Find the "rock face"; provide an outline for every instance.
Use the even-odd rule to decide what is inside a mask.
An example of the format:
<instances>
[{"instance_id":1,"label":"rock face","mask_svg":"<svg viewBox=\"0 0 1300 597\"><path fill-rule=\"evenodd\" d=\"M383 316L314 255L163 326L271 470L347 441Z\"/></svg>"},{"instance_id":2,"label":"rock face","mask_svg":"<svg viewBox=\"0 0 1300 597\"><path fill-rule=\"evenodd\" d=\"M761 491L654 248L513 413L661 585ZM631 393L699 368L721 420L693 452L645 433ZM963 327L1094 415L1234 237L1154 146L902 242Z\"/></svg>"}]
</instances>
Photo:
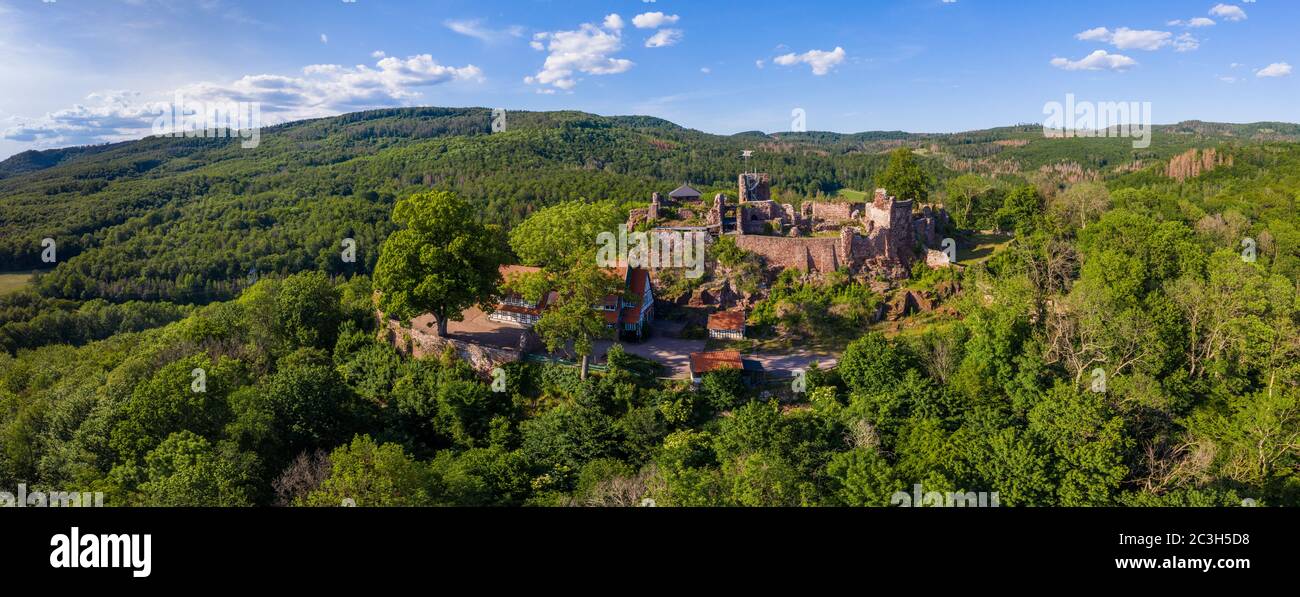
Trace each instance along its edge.
<instances>
[{"instance_id":1,"label":"rock face","mask_svg":"<svg viewBox=\"0 0 1300 597\"><path fill-rule=\"evenodd\" d=\"M960 282L953 280L945 280L935 284L935 291L940 300L946 299L956 295L960 292L961 288Z\"/></svg>"},{"instance_id":2,"label":"rock face","mask_svg":"<svg viewBox=\"0 0 1300 597\"><path fill-rule=\"evenodd\" d=\"M477 372L485 376L490 375L493 369L520 360L529 349L536 349L540 343L536 336L530 332L522 337L518 348L512 349L491 347L452 338L443 338L423 331L404 328L398 321L380 317L384 324L379 331L379 341L390 343L400 352L414 358L439 357L449 345L456 353L458 357L467 363Z\"/></svg>"},{"instance_id":3,"label":"rock face","mask_svg":"<svg viewBox=\"0 0 1300 597\"><path fill-rule=\"evenodd\" d=\"M947 254L941 251L937 251L929 248L926 252L926 265L932 269L937 269L950 267L952 265Z\"/></svg>"},{"instance_id":4,"label":"rock face","mask_svg":"<svg viewBox=\"0 0 1300 597\"><path fill-rule=\"evenodd\" d=\"M925 294L911 290L907 290L898 294L889 302L887 318L891 321L896 321L910 314L921 312L928 312L934 309L934 301Z\"/></svg>"},{"instance_id":5,"label":"rock face","mask_svg":"<svg viewBox=\"0 0 1300 597\"><path fill-rule=\"evenodd\" d=\"M708 289L700 288L687 296L687 306L694 307L699 307L710 306L716 304L716 300L713 295Z\"/></svg>"},{"instance_id":6,"label":"rock face","mask_svg":"<svg viewBox=\"0 0 1300 597\"><path fill-rule=\"evenodd\" d=\"M721 284L711 286L703 288L699 288L683 297L685 305L693 308L710 307L717 307L723 310L749 306L751 297L745 295L735 290L731 285L729 280L723 280Z\"/></svg>"},{"instance_id":7,"label":"rock face","mask_svg":"<svg viewBox=\"0 0 1300 597\"><path fill-rule=\"evenodd\" d=\"M1220 165L1233 166L1233 156L1225 156L1217 153L1216 149L1210 148L1205 150L1192 149L1171 159L1166 170L1167 176L1181 182L1213 170Z\"/></svg>"}]
</instances>

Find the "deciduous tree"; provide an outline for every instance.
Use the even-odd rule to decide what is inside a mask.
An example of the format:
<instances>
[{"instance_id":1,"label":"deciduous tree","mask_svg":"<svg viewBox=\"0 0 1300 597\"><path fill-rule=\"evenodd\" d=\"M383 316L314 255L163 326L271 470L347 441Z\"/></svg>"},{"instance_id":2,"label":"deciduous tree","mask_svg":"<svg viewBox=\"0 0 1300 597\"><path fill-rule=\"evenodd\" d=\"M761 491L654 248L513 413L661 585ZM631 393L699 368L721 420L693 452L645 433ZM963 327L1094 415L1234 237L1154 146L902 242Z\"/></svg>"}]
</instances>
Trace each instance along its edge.
<instances>
[{"instance_id":1,"label":"deciduous tree","mask_svg":"<svg viewBox=\"0 0 1300 597\"><path fill-rule=\"evenodd\" d=\"M460 319L462 310L477 304L486 305L497 292L501 279L498 269L505 258L498 227L479 224L470 205L452 193L432 191L414 195L397 203L393 211L393 221L402 227L385 241L374 275L376 287L381 292L380 309L389 315L406 319L428 312L434 316L439 336L446 336L449 321Z\"/></svg>"}]
</instances>

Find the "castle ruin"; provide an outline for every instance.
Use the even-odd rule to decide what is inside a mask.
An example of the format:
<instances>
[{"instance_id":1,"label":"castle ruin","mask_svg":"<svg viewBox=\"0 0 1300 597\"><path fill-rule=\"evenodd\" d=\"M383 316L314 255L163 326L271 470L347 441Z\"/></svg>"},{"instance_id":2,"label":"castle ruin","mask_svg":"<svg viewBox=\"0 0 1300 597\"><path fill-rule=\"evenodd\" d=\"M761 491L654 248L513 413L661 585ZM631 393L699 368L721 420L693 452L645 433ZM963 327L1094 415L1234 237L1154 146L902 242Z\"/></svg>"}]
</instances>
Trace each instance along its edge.
<instances>
[{"instance_id":1,"label":"castle ruin","mask_svg":"<svg viewBox=\"0 0 1300 597\"><path fill-rule=\"evenodd\" d=\"M715 195L702 218L695 217L693 210L679 209L678 215L691 215L691 220L678 219L673 221L661 219L663 199L656 193L649 208L633 210L628 222L629 231L638 226L650 226L654 230L674 231L695 230L707 231L714 238L724 235L733 237L738 247L762 257L771 269L794 269L817 275L846 269L851 273L880 274L893 279L907 278L915 260L926 259L926 250L940 248L941 232L948 224L947 214L942 208L926 205L917 209L912 200L899 200L878 188L870 202L804 201L797 211L792 204L780 204L771 199L771 179L767 173L745 173L738 176L737 202L731 204L722 192Z\"/></svg>"}]
</instances>

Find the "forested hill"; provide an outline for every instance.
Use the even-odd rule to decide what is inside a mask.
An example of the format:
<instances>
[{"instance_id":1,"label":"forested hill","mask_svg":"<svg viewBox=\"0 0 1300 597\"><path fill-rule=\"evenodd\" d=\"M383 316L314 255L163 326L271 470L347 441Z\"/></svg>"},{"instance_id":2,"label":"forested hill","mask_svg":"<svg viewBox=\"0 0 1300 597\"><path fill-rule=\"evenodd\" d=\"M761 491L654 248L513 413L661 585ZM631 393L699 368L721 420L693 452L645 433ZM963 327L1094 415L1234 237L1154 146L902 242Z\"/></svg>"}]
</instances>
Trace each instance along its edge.
<instances>
[{"instance_id":1,"label":"forested hill","mask_svg":"<svg viewBox=\"0 0 1300 597\"><path fill-rule=\"evenodd\" d=\"M602 117L579 113L509 113L507 132L491 133L490 111L425 108L368 112L268 128L256 149L241 149L238 139L154 139L18 156L0 166L0 271L38 266L42 237L57 240L57 266L26 288L27 272L0 275L0 487L103 492L113 506L380 505L637 505L646 497L663 506L886 506L899 491L990 492L1008 506L1293 506L1300 503L1300 149L1295 125L1185 123L1156 130L1150 148L1134 149L1131 139L1046 139L1037 125L947 135L802 133L713 136L647 117ZM916 267L889 295L941 297L940 308L875 322L876 306L890 302L874 281L844 274L764 276L762 260L725 241L712 244L707 288L759 289L746 322L755 343L722 345L836 351L834 369L810 368L802 392L778 377L785 365L769 367L774 383L748 387L739 368L710 372L699 383L664 381L657 366L621 348L606 352L603 371L586 376L563 363L507 364L504 392L447 351L410 360L377 334L374 295L399 298L385 312L432 313L450 295L479 300L491 293L503 241L525 262L574 265L533 279L566 289L534 328L557 347L604 321L589 305L611 292L573 248L624 220L619 208L689 181L705 193L733 190L743 148L756 150L750 167L769 172L782 202L818 195L857 199L878 180L903 195L945 203L962 250L962 269ZM430 246L461 248L455 259L422 259ZM341 240L355 238L359 261L341 262ZM444 296L401 305L417 285ZM498 234L473 220L514 225L513 235Z\"/></svg>"},{"instance_id":2,"label":"forested hill","mask_svg":"<svg viewBox=\"0 0 1300 597\"><path fill-rule=\"evenodd\" d=\"M150 138L111 145L22 153L0 163L0 271L42 267L41 238L56 239L58 266L36 282L42 295L69 299L146 300L199 303L232 298L255 276L318 269L334 274L369 272L392 225L387 218L396 199L425 188L450 189L477 204L483 220L510 226L541 207L573 198L639 201L688 181L707 193L733 189L741 149L757 150L750 166L772 174L776 191L785 200L870 187L889 150L905 144L917 150L937 185L963 172L1024 179L1047 167L1073 176L1113 177L1145 172L1158 177L1164 161L1193 147L1290 142L1300 137L1300 126L1286 124L1226 125L1190 123L1157 128L1151 148L1135 151L1129 139L1044 139L1038 125L941 135L883 132L854 134L806 133L711 135L646 116L604 117L576 112L509 112L507 131L492 134L489 109L412 108L370 111L265 128L259 148L242 149L238 139ZM345 237L357 241L358 262L342 263L338 248Z\"/></svg>"}]
</instances>

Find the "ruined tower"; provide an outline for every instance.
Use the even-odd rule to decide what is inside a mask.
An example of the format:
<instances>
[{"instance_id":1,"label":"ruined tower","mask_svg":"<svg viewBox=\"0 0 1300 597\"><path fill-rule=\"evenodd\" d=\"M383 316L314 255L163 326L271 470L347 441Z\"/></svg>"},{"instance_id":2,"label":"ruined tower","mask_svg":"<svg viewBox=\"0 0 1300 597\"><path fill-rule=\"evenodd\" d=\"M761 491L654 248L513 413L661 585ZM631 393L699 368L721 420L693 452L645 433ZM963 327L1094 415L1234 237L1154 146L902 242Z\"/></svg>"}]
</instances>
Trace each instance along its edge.
<instances>
[{"instance_id":1,"label":"ruined tower","mask_svg":"<svg viewBox=\"0 0 1300 597\"><path fill-rule=\"evenodd\" d=\"M743 203L761 201L767 201L771 199L770 186L770 175L766 173L744 173L739 175L738 187L739 195L739 202Z\"/></svg>"},{"instance_id":2,"label":"ruined tower","mask_svg":"<svg viewBox=\"0 0 1300 597\"><path fill-rule=\"evenodd\" d=\"M717 193L714 198L713 204L707 216L707 226L721 226L724 218L725 196L721 193Z\"/></svg>"}]
</instances>

